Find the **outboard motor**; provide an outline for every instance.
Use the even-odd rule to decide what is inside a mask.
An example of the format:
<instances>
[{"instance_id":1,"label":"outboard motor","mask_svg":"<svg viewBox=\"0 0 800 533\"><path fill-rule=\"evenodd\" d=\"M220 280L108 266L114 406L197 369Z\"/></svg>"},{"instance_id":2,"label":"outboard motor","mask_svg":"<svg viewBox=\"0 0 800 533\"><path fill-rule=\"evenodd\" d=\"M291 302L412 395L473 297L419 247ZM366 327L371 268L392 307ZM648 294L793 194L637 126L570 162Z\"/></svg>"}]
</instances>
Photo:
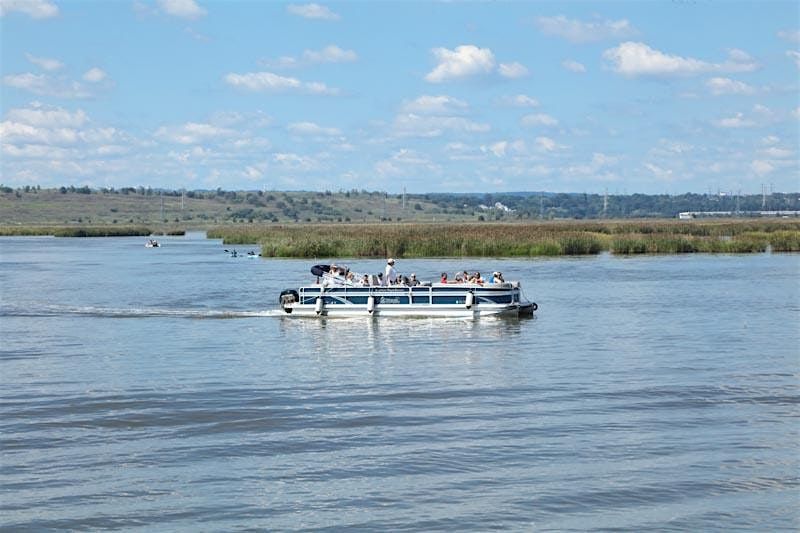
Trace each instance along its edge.
<instances>
[{"instance_id":1,"label":"outboard motor","mask_svg":"<svg viewBox=\"0 0 800 533\"><path fill-rule=\"evenodd\" d=\"M292 312L291 304L299 302L299 295L296 290L288 289L290 290L285 290L280 293L279 300L282 309L288 314Z\"/></svg>"}]
</instances>

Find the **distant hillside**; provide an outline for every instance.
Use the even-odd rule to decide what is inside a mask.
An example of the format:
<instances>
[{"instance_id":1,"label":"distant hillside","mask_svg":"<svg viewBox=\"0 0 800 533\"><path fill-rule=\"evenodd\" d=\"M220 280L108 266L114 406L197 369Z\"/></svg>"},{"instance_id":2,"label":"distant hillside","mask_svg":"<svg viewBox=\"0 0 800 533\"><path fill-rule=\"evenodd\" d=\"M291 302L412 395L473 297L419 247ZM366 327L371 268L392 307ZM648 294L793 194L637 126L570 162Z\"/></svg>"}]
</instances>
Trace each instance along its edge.
<instances>
[{"instance_id":1,"label":"distant hillside","mask_svg":"<svg viewBox=\"0 0 800 533\"><path fill-rule=\"evenodd\" d=\"M677 195L619 195L565 194L522 192L483 194L463 193L451 194L397 195L359 190L333 192L283 191L191 191L157 190L148 188L92 189L85 187L62 187L58 189L43 189L36 187L11 188L0 185L0 225L36 224L172 224L190 229L220 225L250 223L298 223L408 221L425 222L563 219L636 218L675 218L680 211L747 211L765 208L772 210L800 210L800 193L742 196L691 194Z\"/></svg>"}]
</instances>

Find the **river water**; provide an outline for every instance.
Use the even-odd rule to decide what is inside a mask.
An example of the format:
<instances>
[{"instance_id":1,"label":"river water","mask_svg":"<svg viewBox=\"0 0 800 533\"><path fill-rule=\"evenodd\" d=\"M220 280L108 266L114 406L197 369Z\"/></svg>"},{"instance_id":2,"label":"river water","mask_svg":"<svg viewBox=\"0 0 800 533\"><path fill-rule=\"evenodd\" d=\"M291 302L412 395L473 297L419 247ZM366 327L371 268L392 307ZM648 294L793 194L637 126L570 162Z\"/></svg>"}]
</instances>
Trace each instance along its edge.
<instances>
[{"instance_id":1,"label":"river water","mask_svg":"<svg viewBox=\"0 0 800 533\"><path fill-rule=\"evenodd\" d=\"M797 530L800 521L800 254L515 259L399 260L398 271L433 280L443 270L501 270L507 279L519 279L539 310L535 319L299 319L274 312L279 290L309 282L312 261L230 258L220 242L193 235L162 239L163 248L146 250L143 238L64 239L0 238L0 527L10 530L121 528L127 530L390 530L394 531L581 530ZM382 261L352 260L353 271L380 272Z\"/></svg>"}]
</instances>

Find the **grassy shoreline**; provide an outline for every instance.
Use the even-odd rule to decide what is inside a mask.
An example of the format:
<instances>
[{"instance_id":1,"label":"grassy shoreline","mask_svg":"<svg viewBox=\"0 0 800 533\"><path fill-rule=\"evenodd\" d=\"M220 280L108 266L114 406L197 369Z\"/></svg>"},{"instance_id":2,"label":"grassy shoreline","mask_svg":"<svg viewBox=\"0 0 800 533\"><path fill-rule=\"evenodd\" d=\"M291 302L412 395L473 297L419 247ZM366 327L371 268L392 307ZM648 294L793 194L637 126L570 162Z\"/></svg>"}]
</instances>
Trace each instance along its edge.
<instances>
[{"instance_id":1,"label":"grassy shoreline","mask_svg":"<svg viewBox=\"0 0 800 533\"><path fill-rule=\"evenodd\" d=\"M216 227L207 230L208 238L221 238L226 245L260 245L264 257L414 257L524 257L598 254L604 251L619 255L702 253L760 253L770 249L775 252L800 252L800 219L740 219L735 220L693 221L660 220L560 221L529 223L415 223L393 224L337 224L247 225ZM181 235L185 231L175 228L158 231L142 226L70 225L28 226L0 226L0 236L50 235L61 237L146 236L157 234Z\"/></svg>"},{"instance_id":2,"label":"grassy shoreline","mask_svg":"<svg viewBox=\"0 0 800 533\"><path fill-rule=\"evenodd\" d=\"M800 220L753 220L718 221L572 221L501 224L348 224L226 227L209 230L209 238L221 238L225 244L259 244L265 257L446 257L523 257L597 254L606 251L619 255L697 253L761 253L769 248L776 252L800 252Z\"/></svg>"},{"instance_id":3,"label":"grassy shoreline","mask_svg":"<svg viewBox=\"0 0 800 533\"><path fill-rule=\"evenodd\" d=\"M0 225L0 236L43 236L66 237L113 237L136 236L165 235L184 235L186 230L171 230L155 231L145 226L123 226L89 225L78 226L68 225L44 225L40 226L26 225L4 226Z\"/></svg>"}]
</instances>

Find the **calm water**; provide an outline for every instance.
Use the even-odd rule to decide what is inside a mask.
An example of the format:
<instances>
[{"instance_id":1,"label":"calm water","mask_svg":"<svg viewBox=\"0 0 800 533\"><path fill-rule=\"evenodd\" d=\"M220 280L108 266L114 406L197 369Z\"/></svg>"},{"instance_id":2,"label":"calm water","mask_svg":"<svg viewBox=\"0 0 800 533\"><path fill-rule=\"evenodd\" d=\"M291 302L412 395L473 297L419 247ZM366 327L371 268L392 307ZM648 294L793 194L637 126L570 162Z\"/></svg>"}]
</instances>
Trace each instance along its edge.
<instances>
[{"instance_id":1,"label":"calm water","mask_svg":"<svg viewBox=\"0 0 800 533\"><path fill-rule=\"evenodd\" d=\"M540 310L534 320L362 319L305 320L274 315L279 290L309 281L309 261L228 258L221 243L196 236L164 239L162 249L145 249L143 238L96 239L0 238L0 447L0 527L11 530L120 528L150 530L493 530L673 529L678 530L797 530L800 521L800 255L704 256L522 260L402 260L397 269L431 280L442 270L503 270L506 279L520 279ZM379 272L381 261L351 261L353 270Z\"/></svg>"}]
</instances>

